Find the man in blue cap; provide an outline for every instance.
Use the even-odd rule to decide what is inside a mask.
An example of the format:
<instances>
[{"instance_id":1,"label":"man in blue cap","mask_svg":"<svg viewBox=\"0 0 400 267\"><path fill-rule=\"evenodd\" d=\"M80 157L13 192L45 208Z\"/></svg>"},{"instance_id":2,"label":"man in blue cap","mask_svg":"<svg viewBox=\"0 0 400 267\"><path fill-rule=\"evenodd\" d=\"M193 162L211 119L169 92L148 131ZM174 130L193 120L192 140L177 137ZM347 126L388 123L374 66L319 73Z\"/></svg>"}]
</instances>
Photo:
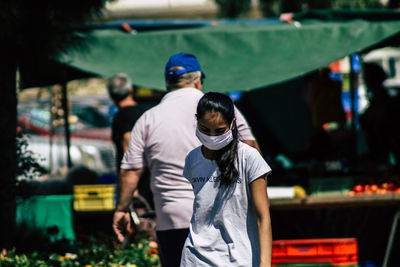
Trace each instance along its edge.
<instances>
[{"instance_id":1,"label":"man in blue cap","mask_svg":"<svg viewBox=\"0 0 400 267\"><path fill-rule=\"evenodd\" d=\"M118 188L118 199L113 221L113 228L120 242L131 232L129 206L132 194L136 188L143 170L146 166L150 169L151 175L150 181L153 194L156 216L156 230L162 264L163 267L176 267L180 265L181 252L186 238L189 232L190 221L192 214L194 196L190 182L182 176L185 162L185 158L189 151L201 145L195 133L197 123L195 117L197 104L202 95L202 81L204 77L199 63L194 55L185 53L179 53L170 57L165 69L165 79L168 92L157 106L145 112L136 123L133 129L128 147L121 164L121 173ZM236 116L239 135L243 141L257 148L258 145L244 117L236 110Z\"/></svg>"}]
</instances>

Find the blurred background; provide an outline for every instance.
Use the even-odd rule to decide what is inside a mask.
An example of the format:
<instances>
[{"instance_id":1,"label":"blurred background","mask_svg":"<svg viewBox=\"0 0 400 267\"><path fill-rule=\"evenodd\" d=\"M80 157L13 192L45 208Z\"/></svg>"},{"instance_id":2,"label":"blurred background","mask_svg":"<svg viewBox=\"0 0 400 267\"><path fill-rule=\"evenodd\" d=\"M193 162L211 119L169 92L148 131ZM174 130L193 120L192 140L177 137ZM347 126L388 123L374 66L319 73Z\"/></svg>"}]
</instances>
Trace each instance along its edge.
<instances>
[{"instance_id":1,"label":"blurred background","mask_svg":"<svg viewBox=\"0 0 400 267\"><path fill-rule=\"evenodd\" d=\"M117 108L107 93L106 79L117 72L126 72L131 76L137 102L150 109L165 96L163 68L167 58L175 52L186 51L197 55L207 76L204 85L205 91L218 91L228 94L246 117L260 145L264 157L274 170L269 179L274 239L358 238L360 266L378 266L390 256L392 267L399 264L400 234L390 230L398 223L394 219L400 203L400 139L398 119L400 103L400 0L121 0L116 1L95 1L51 4L49 0L42 3L4 2L2 10L12 9L16 15L1 27L5 34L4 53L0 86L4 88L1 127L4 133L2 160L4 172L1 187L4 203L14 202L16 212L11 212L8 205L1 211L5 214L14 214L20 224L38 218L34 225L56 241L65 238L72 240L84 234L105 230L111 237L110 218L114 205L117 178L115 149L111 139L111 123ZM69 203L69 215L51 214L48 202ZM77 199L76 186L89 186L94 189L81 198ZM87 201L90 192L95 192L98 202L92 206ZM19 235L17 239L21 248L28 238ZM55 224L58 228L56 236L48 231ZM9 18L6 12L0 11L3 18ZM2 221L8 226L12 219ZM109 195L105 188L113 188ZM33 201L32 197L44 196ZM70 196L61 200L56 197Z\"/></svg>"}]
</instances>

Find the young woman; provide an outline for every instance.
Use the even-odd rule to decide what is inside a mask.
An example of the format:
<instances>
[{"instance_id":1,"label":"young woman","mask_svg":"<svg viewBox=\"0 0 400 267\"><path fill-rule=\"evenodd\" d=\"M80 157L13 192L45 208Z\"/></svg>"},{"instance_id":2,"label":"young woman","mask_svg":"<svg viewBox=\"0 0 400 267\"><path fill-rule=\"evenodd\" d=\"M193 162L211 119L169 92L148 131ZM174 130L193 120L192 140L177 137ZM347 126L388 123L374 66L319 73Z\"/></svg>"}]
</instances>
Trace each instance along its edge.
<instances>
[{"instance_id":1,"label":"young woman","mask_svg":"<svg viewBox=\"0 0 400 267\"><path fill-rule=\"evenodd\" d=\"M268 197L266 191L266 177L271 170L257 150L239 141L235 118L234 106L230 98L224 94L210 92L204 95L198 103L196 116L198 123L196 134L203 145L191 151L187 156L184 171L184 175L192 184L195 196L189 236L186 240L182 254L181 267L204 266L237 266L250 267L271 266L271 257L272 239Z\"/></svg>"}]
</instances>

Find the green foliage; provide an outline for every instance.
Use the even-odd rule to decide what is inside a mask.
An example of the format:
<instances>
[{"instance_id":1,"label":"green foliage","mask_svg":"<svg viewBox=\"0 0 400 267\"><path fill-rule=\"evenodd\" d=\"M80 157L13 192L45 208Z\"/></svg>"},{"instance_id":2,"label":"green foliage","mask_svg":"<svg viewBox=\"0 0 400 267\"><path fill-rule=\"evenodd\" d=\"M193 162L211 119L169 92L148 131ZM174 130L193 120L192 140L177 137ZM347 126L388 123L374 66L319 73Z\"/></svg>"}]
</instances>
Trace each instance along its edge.
<instances>
[{"instance_id":1,"label":"green foliage","mask_svg":"<svg viewBox=\"0 0 400 267\"><path fill-rule=\"evenodd\" d=\"M2 34L3 45L10 49L9 52L10 59L16 60L19 65L25 63L33 64L37 60L55 58L60 54L68 52L72 48L80 49L85 47L86 39L87 36L76 30L76 26L99 17L106 0L88 0L82 1L78 0L60 1L44 0L40 1L18 0L2 0L0 3L0 20L2 23L0 26L0 34Z\"/></svg>"},{"instance_id":2,"label":"green foliage","mask_svg":"<svg viewBox=\"0 0 400 267\"><path fill-rule=\"evenodd\" d=\"M36 159L34 153L28 148L27 137L21 132L17 134L16 139L17 151L16 149L17 161L17 169L16 176L31 179L46 172L43 166L42 168Z\"/></svg>"},{"instance_id":3,"label":"green foliage","mask_svg":"<svg viewBox=\"0 0 400 267\"><path fill-rule=\"evenodd\" d=\"M281 13L290 12L298 12L307 10L318 9L327 9L331 8L335 9L358 8L362 9L371 8L381 8L383 7L379 0L323 0L325 1L317 0L260 0L260 7L264 15L268 17L278 17Z\"/></svg>"},{"instance_id":4,"label":"green foliage","mask_svg":"<svg viewBox=\"0 0 400 267\"><path fill-rule=\"evenodd\" d=\"M400 0L390 0L388 4L387 5L388 8L400 8Z\"/></svg>"},{"instance_id":5,"label":"green foliage","mask_svg":"<svg viewBox=\"0 0 400 267\"><path fill-rule=\"evenodd\" d=\"M378 0L354 0L350 1L346 0L334 0L332 4L332 7L335 8L358 8L362 9L373 8L381 8L383 7L380 1Z\"/></svg>"},{"instance_id":6,"label":"green foliage","mask_svg":"<svg viewBox=\"0 0 400 267\"><path fill-rule=\"evenodd\" d=\"M89 238L86 242L78 241L71 246L66 247L64 241L59 241L50 245L57 250L59 250L58 246L62 247L64 251L50 252L52 251L38 251L27 253L18 253L14 250L8 251L3 250L0 256L0 266L4 267L19 266L23 267L28 266L36 267L49 266L58 266L62 267L79 266L108 266L112 267L116 266L147 267L151 267L160 266L160 260L158 256L157 244L146 236L142 236L136 243L128 245L125 249L114 243L106 242L93 237Z\"/></svg>"},{"instance_id":7,"label":"green foliage","mask_svg":"<svg viewBox=\"0 0 400 267\"><path fill-rule=\"evenodd\" d=\"M275 17L279 16L280 13L282 13L282 9L281 5L282 5L281 0L277 1L278 0L260 0L260 8L265 17Z\"/></svg>"},{"instance_id":8,"label":"green foliage","mask_svg":"<svg viewBox=\"0 0 400 267\"><path fill-rule=\"evenodd\" d=\"M6 252L4 249L3 252L0 256L0 266L8 267L9 266L14 266L23 267L34 266L41 267L48 266L48 265L45 260L40 259L39 254L35 252L36 253L33 253L28 256L24 254L20 255L18 255L13 251Z\"/></svg>"},{"instance_id":9,"label":"green foliage","mask_svg":"<svg viewBox=\"0 0 400 267\"><path fill-rule=\"evenodd\" d=\"M240 15L250 10L251 4L251 0L216 0L217 5L218 4L219 8L219 12L221 17L232 18L238 17Z\"/></svg>"}]
</instances>

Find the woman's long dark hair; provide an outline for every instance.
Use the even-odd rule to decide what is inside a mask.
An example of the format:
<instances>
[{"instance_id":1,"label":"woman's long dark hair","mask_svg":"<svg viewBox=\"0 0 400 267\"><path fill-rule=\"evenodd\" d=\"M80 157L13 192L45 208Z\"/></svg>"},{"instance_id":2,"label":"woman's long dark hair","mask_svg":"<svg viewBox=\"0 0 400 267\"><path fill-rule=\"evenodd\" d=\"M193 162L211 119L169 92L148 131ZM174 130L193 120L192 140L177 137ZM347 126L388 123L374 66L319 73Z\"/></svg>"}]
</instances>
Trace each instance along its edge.
<instances>
[{"instance_id":1,"label":"woman's long dark hair","mask_svg":"<svg viewBox=\"0 0 400 267\"><path fill-rule=\"evenodd\" d=\"M238 171L234 164L237 157L238 133L237 126L235 121L232 126L232 132L234 140L228 145L220 150L216 160L218 166L220 170L221 174L220 186L228 186L234 183L238 180ZM226 95L220 93L212 92L208 92L201 98L198 104L197 109L197 115L196 113L197 120L201 119L206 113L215 112L220 113L228 125L231 125L233 120L235 117L235 111L233 103L231 99Z\"/></svg>"}]
</instances>

